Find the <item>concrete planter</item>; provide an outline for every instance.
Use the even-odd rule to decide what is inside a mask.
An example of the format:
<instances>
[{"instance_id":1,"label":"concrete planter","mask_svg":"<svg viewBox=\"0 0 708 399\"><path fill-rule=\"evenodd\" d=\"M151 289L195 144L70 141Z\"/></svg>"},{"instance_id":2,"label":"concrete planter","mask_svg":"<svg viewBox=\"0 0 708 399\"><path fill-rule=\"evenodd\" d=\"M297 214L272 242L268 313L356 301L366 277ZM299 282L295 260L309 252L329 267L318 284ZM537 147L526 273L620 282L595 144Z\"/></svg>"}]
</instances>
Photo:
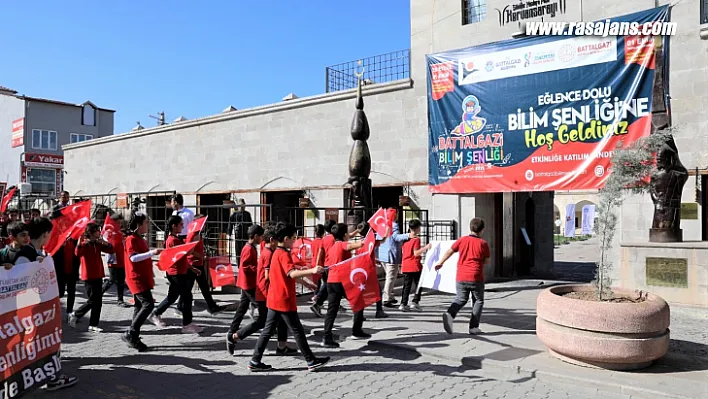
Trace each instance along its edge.
<instances>
[{"instance_id":1,"label":"concrete planter","mask_svg":"<svg viewBox=\"0 0 708 399\"><path fill-rule=\"evenodd\" d=\"M595 287L588 285L565 285L550 288L541 292L537 299L537 335L552 355L564 361L583 366L615 370L634 370L648 367L667 352L669 344L669 335L670 313L668 304L661 298L652 294L647 294L646 301L639 303L617 303L587 301L560 296L572 292L593 291ZM635 290L613 289L616 294L636 295Z\"/></svg>"}]
</instances>

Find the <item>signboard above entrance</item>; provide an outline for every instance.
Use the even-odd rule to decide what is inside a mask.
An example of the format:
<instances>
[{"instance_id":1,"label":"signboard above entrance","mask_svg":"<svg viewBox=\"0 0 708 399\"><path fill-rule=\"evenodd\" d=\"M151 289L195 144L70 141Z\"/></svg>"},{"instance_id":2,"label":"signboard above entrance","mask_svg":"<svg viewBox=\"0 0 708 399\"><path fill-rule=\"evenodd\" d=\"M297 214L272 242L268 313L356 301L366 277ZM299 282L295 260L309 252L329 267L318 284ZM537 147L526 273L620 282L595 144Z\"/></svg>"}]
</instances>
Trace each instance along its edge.
<instances>
[{"instance_id":1,"label":"signboard above entrance","mask_svg":"<svg viewBox=\"0 0 708 399\"><path fill-rule=\"evenodd\" d=\"M499 25L504 26L510 24L522 23L527 21L542 18L544 21L550 18L554 18L558 15L565 14L567 9L567 0L522 0L516 3L510 3L502 9L496 9L499 17Z\"/></svg>"},{"instance_id":2,"label":"signboard above entrance","mask_svg":"<svg viewBox=\"0 0 708 399\"><path fill-rule=\"evenodd\" d=\"M662 51L666 63L668 38L624 36L539 36L493 43L428 56L429 189L434 193L459 193L575 190L599 189L604 185L613 152L620 143L627 146L650 133L655 60L655 52ZM616 18L609 21L642 23L668 21L669 7L666 6Z\"/></svg>"}]
</instances>

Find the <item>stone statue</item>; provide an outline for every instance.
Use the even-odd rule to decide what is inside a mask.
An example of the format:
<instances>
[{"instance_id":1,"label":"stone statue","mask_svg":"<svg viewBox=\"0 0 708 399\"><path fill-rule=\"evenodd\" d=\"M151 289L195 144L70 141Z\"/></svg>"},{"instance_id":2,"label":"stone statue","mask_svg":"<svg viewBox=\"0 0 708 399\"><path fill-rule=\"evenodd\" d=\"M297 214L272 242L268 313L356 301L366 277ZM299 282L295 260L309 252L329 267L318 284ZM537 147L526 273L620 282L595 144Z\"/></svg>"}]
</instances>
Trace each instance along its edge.
<instances>
[{"instance_id":1,"label":"stone statue","mask_svg":"<svg viewBox=\"0 0 708 399\"><path fill-rule=\"evenodd\" d=\"M657 153L657 170L652 179L653 183L650 193L654 206L654 211L652 227L650 231L650 242L682 242L682 231L680 227L680 211L683 188L688 179L688 172L679 159L678 152L673 136L670 136Z\"/></svg>"},{"instance_id":2,"label":"stone statue","mask_svg":"<svg viewBox=\"0 0 708 399\"><path fill-rule=\"evenodd\" d=\"M371 209L372 205L372 187L370 178L371 166L371 158L369 148L367 142L370 136L368 121L363 109L364 105L362 93L362 72L357 74L359 81L357 90L356 109L351 127L351 136L354 141L351 149L349 163L349 178L347 184L349 188L350 192L349 198L350 202L349 207L353 209L348 212L347 218L347 222L350 232L356 230L366 217L366 211Z\"/></svg>"}]
</instances>

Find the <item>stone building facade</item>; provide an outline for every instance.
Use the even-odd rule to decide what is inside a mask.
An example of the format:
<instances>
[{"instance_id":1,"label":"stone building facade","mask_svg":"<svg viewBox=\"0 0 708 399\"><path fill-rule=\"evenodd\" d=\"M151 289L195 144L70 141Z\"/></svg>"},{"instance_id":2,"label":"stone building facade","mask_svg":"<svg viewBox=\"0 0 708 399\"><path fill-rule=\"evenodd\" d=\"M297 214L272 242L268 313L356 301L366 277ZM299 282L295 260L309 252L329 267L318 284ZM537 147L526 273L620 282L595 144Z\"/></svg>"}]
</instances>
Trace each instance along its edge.
<instances>
[{"instance_id":1,"label":"stone building facade","mask_svg":"<svg viewBox=\"0 0 708 399\"><path fill-rule=\"evenodd\" d=\"M124 193L175 190L185 194L188 203L196 204L200 196L222 193L245 199L248 204L260 204L283 193L304 192L317 208L342 207L351 139L348 131L354 109L355 89L304 97L244 110L235 110L211 116L65 146L66 187L74 194ZM433 195L428 192L428 137L426 95L426 54L508 39L520 28L515 22L507 22L506 10L519 2L510 0L467 0L449 1L411 0L410 75L403 79L364 86L365 107L371 130L372 181L375 189L382 193L391 188L385 196L389 207L396 190L411 198L417 207L429 210L429 219L456 221L456 235L466 234L469 218L479 215L490 221L486 234L493 248L492 275L511 275L523 273L531 267L539 274L549 273L552 267L554 219L553 192ZM698 158L688 148L695 148L708 126L700 117L700 111L708 104L705 89L708 83L705 43L699 39L698 1L683 1L674 7L672 20L679 23L678 35L671 42L671 77L674 123L686 126L686 135L677 139L684 163L692 168ZM639 0L617 1L545 0L534 6L544 6L544 21L596 20L652 8L667 1ZM633 222L622 223L620 239L642 238L647 229L635 215ZM520 229L527 226L533 242L531 247L524 245ZM641 211L651 221L651 211L643 199ZM688 237L701 228L686 226ZM629 217L630 210L623 210L623 221ZM688 184L685 190L692 196L693 187Z\"/></svg>"}]
</instances>

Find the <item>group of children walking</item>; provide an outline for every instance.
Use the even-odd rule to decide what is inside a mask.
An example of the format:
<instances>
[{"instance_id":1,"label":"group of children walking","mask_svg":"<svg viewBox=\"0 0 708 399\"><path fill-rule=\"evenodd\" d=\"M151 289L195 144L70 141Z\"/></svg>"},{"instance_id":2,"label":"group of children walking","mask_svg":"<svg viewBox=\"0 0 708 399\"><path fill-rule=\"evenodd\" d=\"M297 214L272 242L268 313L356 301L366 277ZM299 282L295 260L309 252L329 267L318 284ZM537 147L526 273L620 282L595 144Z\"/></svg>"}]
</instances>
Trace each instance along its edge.
<instances>
[{"instance_id":1,"label":"group of children walking","mask_svg":"<svg viewBox=\"0 0 708 399\"><path fill-rule=\"evenodd\" d=\"M329 357L316 357L311 350L297 312L296 280L319 277L319 289L313 298L312 311L322 318L321 306L328 300L322 346L330 348L340 347L333 337L332 331L337 314L342 310L341 301L346 295L341 281L334 281L325 268L349 259L363 244L359 228L349 236L347 224L329 222L316 227L316 237L312 242L312 259L310 264L295 261L290 251L297 236L295 227L288 224L267 222L264 227L254 224L248 229L248 243L242 248L237 284L241 289L241 299L226 336L227 351L232 355L237 344L261 329L248 369L255 371L272 369L261 360L269 339L277 331L277 355L303 354L311 371L328 363ZM203 242L166 270L169 287L167 296L156 307L152 291L154 287L153 256L160 255L161 249L150 249L144 237L148 231L148 216L135 211L123 232L123 238L116 247L101 236L101 226L89 222L82 237L76 241L69 238L56 255L58 272L61 295L66 294L69 326L74 327L82 317L89 313L89 331L102 332L99 326L103 293L113 285L118 286L118 306L130 306L123 301L124 283L133 297L133 315L130 326L121 338L130 347L142 352L148 349L140 337L141 328L147 320L160 327L166 326L161 317L173 304L178 303L184 333L199 333L204 329L193 322L192 305L192 287L197 277L204 273L205 254ZM460 256L457 269L457 296L443 317L443 327L449 333L453 333L453 320L471 296L474 305L469 327L469 334L478 334L484 296L484 266L490 259L489 245L481 238L485 221L476 217L470 223L471 234L456 241L435 266L436 271L457 251ZM421 278L423 255L431 245L421 246L420 234L421 224L418 220L410 220L408 240L403 244L401 268L404 278L400 311L422 311L420 289L416 290ZM0 251L1 266L8 269L18 262L35 259L43 243L30 240L41 230L51 231L52 222L45 218L36 218L27 223L13 222L6 226L7 233L12 239L12 244ZM184 220L174 214L168 221L169 236L166 241L166 248L182 245L187 241L201 241L201 236L184 237ZM352 336L356 339L371 338L362 328L365 318L362 311L353 314ZM85 283L87 301L74 312L73 305L77 276ZM253 305L259 314L249 325L241 326L244 317ZM101 253L107 253L110 279L104 283L104 266ZM288 330L293 336L298 350L287 346ZM122 217L117 214L111 216L116 223L123 223ZM224 309L210 304L210 312Z\"/></svg>"}]
</instances>

